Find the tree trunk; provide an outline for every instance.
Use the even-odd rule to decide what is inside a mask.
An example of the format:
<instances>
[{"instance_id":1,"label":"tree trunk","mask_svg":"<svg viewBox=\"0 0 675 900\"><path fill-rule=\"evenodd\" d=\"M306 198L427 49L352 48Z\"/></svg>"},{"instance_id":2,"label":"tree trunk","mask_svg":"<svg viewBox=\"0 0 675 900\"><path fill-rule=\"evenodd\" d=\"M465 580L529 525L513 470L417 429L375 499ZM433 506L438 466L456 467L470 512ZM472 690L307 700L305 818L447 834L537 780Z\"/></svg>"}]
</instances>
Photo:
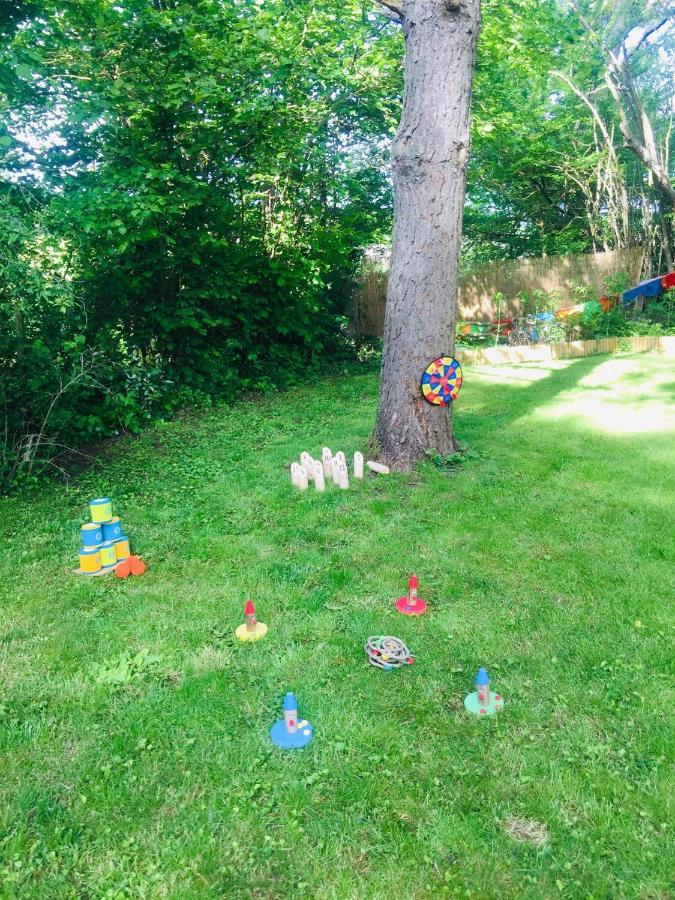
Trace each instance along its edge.
<instances>
[{"instance_id":1,"label":"tree trunk","mask_svg":"<svg viewBox=\"0 0 675 900\"><path fill-rule=\"evenodd\" d=\"M406 469L431 447L443 455L454 451L451 407L432 406L423 397L420 384L425 367L437 357L454 353L458 266L469 153L471 91L480 18L480 0L405 0L401 8L406 45L405 62L406 69L402 116L392 152L395 211L393 242L384 329L384 342L376 433L381 458L395 469Z\"/></svg>"},{"instance_id":2,"label":"tree trunk","mask_svg":"<svg viewBox=\"0 0 675 900\"><path fill-rule=\"evenodd\" d=\"M661 244L666 263L666 266L669 272L673 270L675 264L673 254L673 242L671 236L672 226L670 225L671 219L668 215L668 211L662 200L659 206L659 224L662 240Z\"/></svg>"},{"instance_id":3,"label":"tree trunk","mask_svg":"<svg viewBox=\"0 0 675 900\"><path fill-rule=\"evenodd\" d=\"M615 102L619 115L619 123L626 147L637 156L648 170L655 184L669 208L675 212L675 190L672 185L668 171L664 167L657 148L651 123L644 109L631 74L628 60L621 63L612 55L610 64L605 75L605 82Z\"/></svg>"}]
</instances>

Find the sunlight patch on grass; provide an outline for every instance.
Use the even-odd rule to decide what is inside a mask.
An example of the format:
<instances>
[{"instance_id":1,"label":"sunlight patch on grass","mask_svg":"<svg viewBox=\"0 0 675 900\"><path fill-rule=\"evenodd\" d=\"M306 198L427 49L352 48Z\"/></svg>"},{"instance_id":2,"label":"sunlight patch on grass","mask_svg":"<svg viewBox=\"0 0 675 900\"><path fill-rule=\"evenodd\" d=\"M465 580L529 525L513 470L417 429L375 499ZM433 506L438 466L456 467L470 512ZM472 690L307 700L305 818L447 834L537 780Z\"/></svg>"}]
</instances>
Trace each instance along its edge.
<instances>
[{"instance_id":1,"label":"sunlight patch on grass","mask_svg":"<svg viewBox=\"0 0 675 900\"><path fill-rule=\"evenodd\" d=\"M226 669L231 662L230 653L221 649L206 645L193 655L189 662L192 670L196 674L202 674L208 672Z\"/></svg>"},{"instance_id":2,"label":"sunlight patch on grass","mask_svg":"<svg viewBox=\"0 0 675 900\"><path fill-rule=\"evenodd\" d=\"M561 394L551 403L536 410L536 415L546 419L558 421L568 417L574 418L585 426L610 434L637 434L651 432L666 432L675 427L675 416L669 390L675 377L675 367L668 357L650 362L648 370L644 371L644 357L615 358L601 363L582 379L574 389Z\"/></svg>"}]
</instances>

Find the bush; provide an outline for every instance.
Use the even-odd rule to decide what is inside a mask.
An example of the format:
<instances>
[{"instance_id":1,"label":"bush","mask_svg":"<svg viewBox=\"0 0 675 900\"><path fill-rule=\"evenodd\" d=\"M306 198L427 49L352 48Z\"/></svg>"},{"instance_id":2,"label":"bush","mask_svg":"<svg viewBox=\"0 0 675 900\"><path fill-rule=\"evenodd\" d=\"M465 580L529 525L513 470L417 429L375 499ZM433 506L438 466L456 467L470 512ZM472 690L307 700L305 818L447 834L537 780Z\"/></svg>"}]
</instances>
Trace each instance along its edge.
<instances>
[{"instance_id":1,"label":"bush","mask_svg":"<svg viewBox=\"0 0 675 900\"><path fill-rule=\"evenodd\" d=\"M557 292L546 292L538 289L531 291L520 291L518 295L521 315L526 317L535 315L544 312L552 312L556 310L560 303L560 298Z\"/></svg>"},{"instance_id":2,"label":"bush","mask_svg":"<svg viewBox=\"0 0 675 900\"><path fill-rule=\"evenodd\" d=\"M354 267L345 235L323 241L322 253L312 256L300 247L287 247L272 256L259 241L208 256L204 247L198 264L192 260L197 242L186 239L169 259L178 276L166 269L166 260L142 240L129 239L123 256L114 259L115 245L105 244L105 217L84 254L63 238L63 223L55 221L58 203L43 207L36 201L27 206L9 192L0 198L0 396L3 438L0 444L0 493L49 471L64 471L64 460L86 446L126 430L138 431L157 417L171 414L180 406L273 389L296 380L312 361L336 359L357 349L349 346L341 310L342 293Z\"/></svg>"},{"instance_id":3,"label":"bush","mask_svg":"<svg viewBox=\"0 0 675 900\"><path fill-rule=\"evenodd\" d=\"M0 489L30 478L50 464L57 465L56 460L63 452L62 435L67 428L70 440L104 430L99 378L102 356L86 344L84 311L67 271L66 261L59 247L46 240L40 215L27 215L9 196L0 198L0 395L3 439L0 445Z\"/></svg>"},{"instance_id":4,"label":"bush","mask_svg":"<svg viewBox=\"0 0 675 900\"><path fill-rule=\"evenodd\" d=\"M675 291L669 291L649 303L643 312L636 311L634 306L624 307L619 304L613 307L607 313L588 317L588 326L591 332L590 336L596 338L642 336L659 336L675 334Z\"/></svg>"},{"instance_id":5,"label":"bush","mask_svg":"<svg viewBox=\"0 0 675 900\"><path fill-rule=\"evenodd\" d=\"M606 297L618 299L622 293L632 287L633 280L629 274L625 271L621 271L615 275L607 276L603 279L603 292Z\"/></svg>"},{"instance_id":6,"label":"bush","mask_svg":"<svg viewBox=\"0 0 675 900\"><path fill-rule=\"evenodd\" d=\"M397 66L377 71L380 50L372 17L345 11L337 20L326 4L295 9L296 3L67 3L57 15L24 14L5 55L9 76L0 83L0 288L0 359L6 404L0 480L5 486L59 464L62 442L77 449L124 429L137 429L183 405L276 388L341 359L346 349L343 316L363 249L391 230L391 188L380 155L398 112L401 76ZM38 149L16 136L23 133L41 136ZM363 95L363 72L368 72L369 90ZM318 34L335 36L327 44Z\"/></svg>"},{"instance_id":7,"label":"bush","mask_svg":"<svg viewBox=\"0 0 675 900\"><path fill-rule=\"evenodd\" d=\"M630 286L631 278L623 272L604 279L605 296L615 300L615 305L604 313L591 288L578 284L573 287L573 299L575 304L585 304L583 311L561 319L543 320L535 318L540 313L553 311L561 305L557 294L538 290L519 294L523 314L515 320L515 333L533 341L544 343L564 342L581 338L587 340L609 337L656 336L675 334L675 290L668 291L648 304L644 311L638 312L633 305L624 308L619 301L620 294Z\"/></svg>"}]
</instances>

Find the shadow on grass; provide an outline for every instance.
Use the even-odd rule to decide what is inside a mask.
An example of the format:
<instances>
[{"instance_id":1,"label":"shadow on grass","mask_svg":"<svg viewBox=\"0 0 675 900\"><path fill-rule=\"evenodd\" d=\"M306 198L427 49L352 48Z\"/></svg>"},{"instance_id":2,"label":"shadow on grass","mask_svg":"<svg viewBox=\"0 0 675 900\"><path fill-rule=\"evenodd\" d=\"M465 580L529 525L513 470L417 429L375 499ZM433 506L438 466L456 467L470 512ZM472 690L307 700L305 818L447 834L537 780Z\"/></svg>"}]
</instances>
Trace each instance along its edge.
<instances>
[{"instance_id":1,"label":"shadow on grass","mask_svg":"<svg viewBox=\"0 0 675 900\"><path fill-rule=\"evenodd\" d=\"M667 380L669 362L667 358L624 356L595 356L572 361L551 370L547 375L544 367L523 365L505 367L503 372L498 368L475 367L475 375L479 386L475 392L470 393L465 406L459 406L456 423L459 430L466 424L470 429L491 417L498 427L508 425L532 413L554 406L560 395L581 388L578 397L571 398L570 411L578 404L580 411L589 399L596 408L595 415L610 414L609 405L606 410L598 409L607 399L617 406L633 406L633 413L639 403L663 404L663 425L651 430L662 431L668 417L667 408L672 400L675 383ZM591 374L597 369L603 369L596 375Z\"/></svg>"},{"instance_id":2,"label":"shadow on grass","mask_svg":"<svg viewBox=\"0 0 675 900\"><path fill-rule=\"evenodd\" d=\"M571 362L563 368L552 370L550 374L540 378L541 368L535 365L510 366L504 373L504 383L483 379L485 368L475 367L481 383L477 406L471 400L466 408L460 408L455 423L460 429L465 425L472 427L474 423L483 421L487 415L492 417L499 426L505 426L549 403L562 393L573 389L591 372L598 366L607 360L604 356L582 358ZM513 379L514 370L522 372L523 380L528 380L528 375L534 379L525 388L506 382L507 377ZM491 377L499 378L497 367L489 369Z\"/></svg>"}]
</instances>

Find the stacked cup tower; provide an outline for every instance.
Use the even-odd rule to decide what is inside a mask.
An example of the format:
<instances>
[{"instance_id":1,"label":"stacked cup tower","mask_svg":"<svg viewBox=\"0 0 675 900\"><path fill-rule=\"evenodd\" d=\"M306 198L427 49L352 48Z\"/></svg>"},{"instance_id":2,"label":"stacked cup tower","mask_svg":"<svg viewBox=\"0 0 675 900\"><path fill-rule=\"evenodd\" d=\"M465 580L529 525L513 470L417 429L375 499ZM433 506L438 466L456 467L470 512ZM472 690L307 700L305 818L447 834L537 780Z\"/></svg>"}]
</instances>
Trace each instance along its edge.
<instances>
[{"instance_id":1,"label":"stacked cup tower","mask_svg":"<svg viewBox=\"0 0 675 900\"><path fill-rule=\"evenodd\" d=\"M81 573L87 575L95 575L114 570L118 563L128 558L130 554L129 540L123 532L120 518L112 514L112 504L110 498L96 498L89 502L91 521L81 527L82 544L79 555Z\"/></svg>"}]
</instances>

